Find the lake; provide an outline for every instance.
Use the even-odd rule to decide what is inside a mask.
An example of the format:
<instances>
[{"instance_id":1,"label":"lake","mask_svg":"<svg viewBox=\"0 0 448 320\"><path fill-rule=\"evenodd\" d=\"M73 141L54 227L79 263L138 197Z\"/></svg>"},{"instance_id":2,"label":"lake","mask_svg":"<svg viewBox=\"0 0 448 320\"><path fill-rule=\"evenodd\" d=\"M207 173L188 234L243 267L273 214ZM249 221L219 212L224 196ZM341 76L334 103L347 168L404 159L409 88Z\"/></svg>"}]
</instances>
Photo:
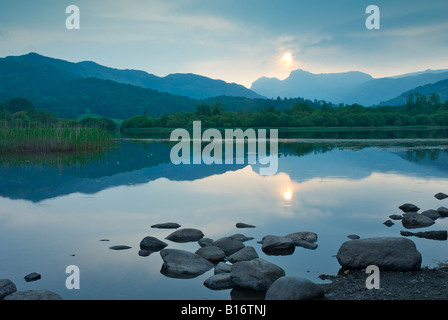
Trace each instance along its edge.
<instances>
[{"instance_id":1,"label":"lake","mask_svg":"<svg viewBox=\"0 0 448 320\"><path fill-rule=\"evenodd\" d=\"M305 277L317 283L325 282L317 276L324 274L336 274L340 268L335 255L348 235L355 234L363 238L385 236L400 236L400 230L406 230L398 220L390 228L383 224L391 214L400 214L399 205L410 202L425 210L448 206L448 200L438 200L433 196L439 192L448 193L448 139L445 131L439 136L425 133L364 135L331 133L280 137L278 171L275 175L261 176L258 164L207 164L173 165L170 160L171 143L165 139L136 139L122 140L118 147L95 157L73 162L41 162L24 158L18 161L1 158L0 195L0 278L10 278L20 290L50 289L68 300L85 299L115 300L122 299L181 300L222 300L237 299L239 293L231 290L210 290L203 285L204 280L213 275L213 269L195 278L182 280L161 274L162 260L158 252L145 257L138 255L140 241L146 236L153 236L168 243L168 247L195 252L199 247L197 242L177 243L164 239L175 230L150 228L154 223L177 222L184 228L198 228L209 238L216 239L238 233L255 238L244 243L255 248L259 256L282 267L287 275ZM317 249L313 250L297 247L293 254L285 256L269 256L262 252L259 242L265 235L284 235L300 231L310 231L318 234ZM411 237L423 257L422 266L434 266L447 260L447 242ZM80 289L67 290L65 283L68 276L65 272L68 265L77 265L80 271ZM447 230L448 219L438 219L433 226L416 230ZM37 271L43 278L33 282L25 282L24 275ZM237 221L252 224L255 228L236 228ZM115 245L131 246L126 250L110 250Z\"/></svg>"}]
</instances>

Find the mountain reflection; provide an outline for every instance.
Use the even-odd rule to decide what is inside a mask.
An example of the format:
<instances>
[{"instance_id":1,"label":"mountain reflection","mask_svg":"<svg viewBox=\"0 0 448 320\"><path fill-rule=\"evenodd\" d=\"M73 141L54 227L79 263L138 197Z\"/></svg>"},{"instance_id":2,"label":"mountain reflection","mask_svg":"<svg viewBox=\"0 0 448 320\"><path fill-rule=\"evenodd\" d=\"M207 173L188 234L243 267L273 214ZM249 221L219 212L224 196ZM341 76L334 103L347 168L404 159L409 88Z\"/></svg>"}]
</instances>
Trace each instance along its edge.
<instances>
[{"instance_id":1,"label":"mountain reflection","mask_svg":"<svg viewBox=\"0 0 448 320\"><path fill-rule=\"evenodd\" d=\"M170 160L170 150L174 143L167 141L141 140L128 141L123 140L118 147L88 158L70 157L51 159L34 156L12 156L0 155L0 196L15 199L23 199L35 202L73 193L93 194L102 190L116 186L142 184L161 178L177 181L191 181L231 171L236 171L248 166L246 149L244 164L207 164L173 165ZM438 169L448 173L448 142L436 141L429 146L427 141L411 140L394 142L393 140L381 141L344 140L322 141L317 140L305 141L295 139L279 141L279 172L287 173L294 180L301 181L315 177L328 177L343 176L353 179L359 179L378 171L391 171L398 172L406 169L401 160L419 165L408 169L417 174L416 168L421 167L427 175L428 167L436 176ZM286 186L279 192L286 204L294 197L294 190ZM324 163L313 157L320 154L329 154ZM252 164L252 170L258 172L258 164ZM355 162L354 166L348 167L347 162ZM362 149L366 152L356 153ZM377 152L370 152L373 148Z\"/></svg>"}]
</instances>

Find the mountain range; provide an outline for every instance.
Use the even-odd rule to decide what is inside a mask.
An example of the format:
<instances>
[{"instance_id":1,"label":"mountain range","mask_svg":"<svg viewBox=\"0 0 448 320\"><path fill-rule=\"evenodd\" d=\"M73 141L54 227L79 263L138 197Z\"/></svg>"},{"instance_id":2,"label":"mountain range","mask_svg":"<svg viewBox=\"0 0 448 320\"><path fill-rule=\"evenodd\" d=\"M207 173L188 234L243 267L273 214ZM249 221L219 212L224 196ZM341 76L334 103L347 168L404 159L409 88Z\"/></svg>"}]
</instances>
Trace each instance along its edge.
<instances>
[{"instance_id":1,"label":"mountain range","mask_svg":"<svg viewBox=\"0 0 448 320\"><path fill-rule=\"evenodd\" d=\"M43 56L36 53L30 53L19 56L8 56L0 59L0 101L6 101L16 97L22 97L28 99L38 108L52 112L60 117L75 118L85 114L94 114L119 119L126 119L136 115L146 114L157 117L167 113L194 111L197 105L221 102L229 111L254 110L271 106L277 109L286 109L298 102L307 100L312 106L321 100L337 104L352 104L356 103L366 106L373 106L387 103L391 105L403 104L407 94L419 89L423 94L438 93L443 101L448 99L448 90L444 84L437 85L436 82L448 79L448 70L429 70L387 78L376 79L365 73L355 71L342 73L315 74L302 70L293 71L287 79L261 78L254 82L250 89L235 83L230 83L194 74L184 74L178 73L160 77L140 70L118 69L103 66L91 61L80 62L76 63Z\"/></svg>"},{"instance_id":2,"label":"mountain range","mask_svg":"<svg viewBox=\"0 0 448 320\"><path fill-rule=\"evenodd\" d=\"M365 106L375 106L395 98L407 91L422 86L435 83L442 80L448 79L448 70L430 70L391 77L378 78L374 78L370 75L360 72L330 73L314 74L300 69L291 72L288 78L281 80L274 78L263 77L257 80L252 84L251 89L256 92L267 97L273 98L277 97L286 98L299 96L308 99L313 99L329 101L336 104L359 104Z\"/></svg>"}]
</instances>

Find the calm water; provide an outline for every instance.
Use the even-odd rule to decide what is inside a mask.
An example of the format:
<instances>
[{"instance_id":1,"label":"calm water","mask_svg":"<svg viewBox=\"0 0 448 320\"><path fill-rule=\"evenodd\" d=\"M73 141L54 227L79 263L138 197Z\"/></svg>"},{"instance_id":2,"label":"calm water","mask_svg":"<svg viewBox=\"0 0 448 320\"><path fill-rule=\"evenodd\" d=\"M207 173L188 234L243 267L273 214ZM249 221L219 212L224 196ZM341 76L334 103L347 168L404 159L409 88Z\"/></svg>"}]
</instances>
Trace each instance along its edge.
<instances>
[{"instance_id":1,"label":"calm water","mask_svg":"<svg viewBox=\"0 0 448 320\"><path fill-rule=\"evenodd\" d=\"M193 279L173 279L160 274L162 260L158 252L144 258L138 255L140 240L149 234L169 243L168 247L196 251L200 246L196 243L176 243L163 239L174 230L149 228L155 223L176 222L185 227L199 228L207 237L215 239L237 233L255 238L245 244L255 247L260 257L281 266L289 276L303 276L319 284L319 274L336 274L340 267L334 255L350 233L361 237L396 236L404 229L399 221L389 228L382 223L392 214L400 214L398 206L406 202L412 202L424 210L448 205L448 200L437 200L433 195L439 192L448 193L448 141L421 138L384 140L368 136L366 140L303 137L298 140L284 140L279 146L279 172L272 176L259 176L258 165L237 164L231 165L172 165L169 156L171 144L161 141L123 141L120 146L99 158L75 164L37 164L33 161L20 164L3 159L0 180L0 278L9 278L15 282L19 290L36 289L51 289L67 299L231 299L232 290L213 291L203 286L203 281L213 274L213 270ZM266 234L283 235L298 231L312 231L318 234L318 249L310 250L299 247L290 256L266 256L257 242ZM423 257L423 265L432 266L448 260L446 242L412 237ZM77 265L80 270L80 290L68 290L65 286L67 265ZM448 219L439 219L434 225L423 230L447 230ZM26 283L22 277L31 272L42 273L42 279ZM257 225L252 229L236 229L237 221ZM112 245L129 245L131 249L119 251L109 250Z\"/></svg>"}]
</instances>

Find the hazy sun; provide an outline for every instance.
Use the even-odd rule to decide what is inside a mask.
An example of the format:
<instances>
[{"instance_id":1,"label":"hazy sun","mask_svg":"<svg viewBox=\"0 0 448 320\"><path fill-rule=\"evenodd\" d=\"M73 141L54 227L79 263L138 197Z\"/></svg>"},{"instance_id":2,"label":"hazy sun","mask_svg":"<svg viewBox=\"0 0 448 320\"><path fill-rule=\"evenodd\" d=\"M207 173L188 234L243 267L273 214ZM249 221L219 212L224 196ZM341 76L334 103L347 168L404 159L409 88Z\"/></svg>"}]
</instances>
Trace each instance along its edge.
<instances>
[{"instance_id":1,"label":"hazy sun","mask_svg":"<svg viewBox=\"0 0 448 320\"><path fill-rule=\"evenodd\" d=\"M288 189L284 191L283 196L285 200L291 200L292 198L292 190L290 189Z\"/></svg>"},{"instance_id":2,"label":"hazy sun","mask_svg":"<svg viewBox=\"0 0 448 320\"><path fill-rule=\"evenodd\" d=\"M288 65L292 63L293 58L291 53L285 53L282 57L282 61L286 64Z\"/></svg>"}]
</instances>

